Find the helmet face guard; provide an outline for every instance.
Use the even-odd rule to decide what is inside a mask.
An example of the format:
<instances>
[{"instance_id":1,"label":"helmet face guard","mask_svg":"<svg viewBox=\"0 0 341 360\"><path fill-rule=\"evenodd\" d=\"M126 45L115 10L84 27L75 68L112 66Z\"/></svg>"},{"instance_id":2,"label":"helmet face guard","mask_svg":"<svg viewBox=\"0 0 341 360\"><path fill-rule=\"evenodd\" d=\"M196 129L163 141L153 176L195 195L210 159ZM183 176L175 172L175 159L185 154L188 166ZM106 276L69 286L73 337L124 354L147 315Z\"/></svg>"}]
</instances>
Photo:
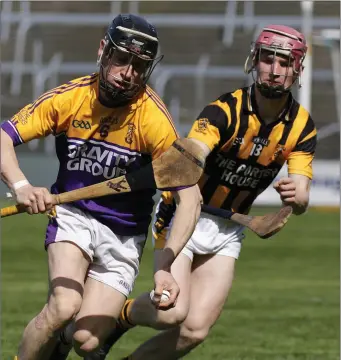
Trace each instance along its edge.
<instances>
[{"instance_id":1,"label":"helmet face guard","mask_svg":"<svg viewBox=\"0 0 341 360\"><path fill-rule=\"evenodd\" d=\"M99 86L104 92L108 102L115 106L127 103L138 95L142 88L144 88L156 65L162 60L163 56L157 57L158 44L158 40L155 29L143 19L139 17L131 15L120 15L113 21L106 34L104 39L105 43L103 47L102 52L98 59L97 64L100 68L100 75ZM121 72L122 76L117 76L117 72L112 73L112 70L118 67L124 67L126 72ZM130 68L137 76L132 78L127 76Z\"/></svg>"},{"instance_id":2,"label":"helmet face guard","mask_svg":"<svg viewBox=\"0 0 341 360\"><path fill-rule=\"evenodd\" d=\"M251 52L246 61L244 69L246 73L252 73L253 80L263 96L272 99L281 97L290 91L293 84L298 80L301 87L300 77L303 70L303 62L307 49L306 42L304 36L294 29L289 27L278 25L270 25L264 29L254 44L252 43ZM282 57L285 64L285 71L279 74L275 72L275 62L278 57ZM268 72L261 71L259 65L265 58L269 68ZM290 78L291 78L290 85L285 85ZM274 81L277 77L281 81ZM267 76L267 81L263 78ZM251 59L251 65L248 64Z\"/></svg>"}]
</instances>

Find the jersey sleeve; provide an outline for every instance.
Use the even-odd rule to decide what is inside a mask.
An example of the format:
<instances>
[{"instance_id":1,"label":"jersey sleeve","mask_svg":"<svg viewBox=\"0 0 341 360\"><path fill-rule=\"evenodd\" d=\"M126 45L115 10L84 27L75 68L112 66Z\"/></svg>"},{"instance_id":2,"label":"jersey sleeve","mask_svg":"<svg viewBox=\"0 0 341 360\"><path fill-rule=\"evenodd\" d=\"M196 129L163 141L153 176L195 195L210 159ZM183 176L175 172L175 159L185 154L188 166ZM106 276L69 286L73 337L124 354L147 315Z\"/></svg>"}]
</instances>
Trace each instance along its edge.
<instances>
[{"instance_id":1,"label":"jersey sleeve","mask_svg":"<svg viewBox=\"0 0 341 360\"><path fill-rule=\"evenodd\" d=\"M144 123L144 136L146 144L148 151L151 155L153 161L157 158L171 146L175 140L179 137L175 127L172 120L171 116L163 103L158 104L150 107ZM149 121L151 117L154 121Z\"/></svg>"},{"instance_id":2,"label":"jersey sleeve","mask_svg":"<svg viewBox=\"0 0 341 360\"><path fill-rule=\"evenodd\" d=\"M14 146L16 146L30 141L30 140L48 136L50 134L55 134L63 131L64 124L62 124L63 115L60 109L60 100L52 90L51 92L45 93L34 102L26 106L22 109L9 120L2 123L1 127L12 139ZM68 109L68 101L64 101L63 112Z\"/></svg>"},{"instance_id":3,"label":"jersey sleeve","mask_svg":"<svg viewBox=\"0 0 341 360\"><path fill-rule=\"evenodd\" d=\"M296 146L293 150L289 155L287 162L288 162L288 174L295 174L304 175L311 179L313 178L312 162L314 157L317 141L317 132L314 123L310 117L306 125L298 139Z\"/></svg>"},{"instance_id":4,"label":"jersey sleeve","mask_svg":"<svg viewBox=\"0 0 341 360\"><path fill-rule=\"evenodd\" d=\"M215 102L206 106L199 115L195 121L187 137L196 139L204 143L209 147L211 151L218 145L223 137L224 132L226 132L228 125L228 120L226 112L218 105Z\"/></svg>"}]
</instances>

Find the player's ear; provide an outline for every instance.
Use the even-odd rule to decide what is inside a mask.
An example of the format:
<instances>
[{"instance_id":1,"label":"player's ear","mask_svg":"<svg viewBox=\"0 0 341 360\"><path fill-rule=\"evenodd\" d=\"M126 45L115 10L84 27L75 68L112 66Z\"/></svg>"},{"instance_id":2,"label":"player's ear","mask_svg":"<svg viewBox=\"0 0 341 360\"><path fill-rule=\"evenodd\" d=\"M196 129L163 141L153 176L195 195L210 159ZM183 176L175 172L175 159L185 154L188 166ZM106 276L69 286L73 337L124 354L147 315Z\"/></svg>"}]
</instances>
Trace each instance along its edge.
<instances>
[{"instance_id":1,"label":"player's ear","mask_svg":"<svg viewBox=\"0 0 341 360\"><path fill-rule=\"evenodd\" d=\"M106 43L104 39L101 39L99 48L98 49L98 57L101 57L104 47Z\"/></svg>"},{"instance_id":2,"label":"player's ear","mask_svg":"<svg viewBox=\"0 0 341 360\"><path fill-rule=\"evenodd\" d=\"M98 47L97 61L97 65L99 65L101 61L102 56L104 47L106 43L104 39L101 39L99 49Z\"/></svg>"}]
</instances>

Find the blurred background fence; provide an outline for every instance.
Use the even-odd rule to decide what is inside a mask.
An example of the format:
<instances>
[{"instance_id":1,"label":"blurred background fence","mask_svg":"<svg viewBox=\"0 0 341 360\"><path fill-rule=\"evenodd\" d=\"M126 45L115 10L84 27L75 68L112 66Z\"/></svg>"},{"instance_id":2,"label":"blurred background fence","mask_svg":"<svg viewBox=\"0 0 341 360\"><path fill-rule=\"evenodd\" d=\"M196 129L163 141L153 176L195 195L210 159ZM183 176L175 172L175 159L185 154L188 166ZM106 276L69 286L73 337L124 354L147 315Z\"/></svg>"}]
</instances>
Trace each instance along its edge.
<instances>
[{"instance_id":1,"label":"blurred background fence","mask_svg":"<svg viewBox=\"0 0 341 360\"><path fill-rule=\"evenodd\" d=\"M153 73L150 83L167 104L181 134L185 135L194 119L205 104L213 100L223 93L248 84L252 81L243 71L244 62L249 52L250 44L263 26L273 23L278 23L295 27L306 35L311 48L306 59L303 86L299 91L294 90L294 95L311 113L317 125L319 141L316 156L316 176L314 186L322 186L329 195L319 192L314 196L320 199L329 197L334 201L324 201L328 204L339 204L340 112L340 1L234 1L187 2L166 1L1 1L1 121L8 119L22 107L46 91L73 78L97 71L96 64L97 48L107 26L114 16L124 11L142 15L155 25L159 34L161 45L160 52L166 56ZM59 168L54 153L54 139L51 135L48 139L34 141L18 148L20 162L29 179L36 184L50 186Z\"/></svg>"}]
</instances>

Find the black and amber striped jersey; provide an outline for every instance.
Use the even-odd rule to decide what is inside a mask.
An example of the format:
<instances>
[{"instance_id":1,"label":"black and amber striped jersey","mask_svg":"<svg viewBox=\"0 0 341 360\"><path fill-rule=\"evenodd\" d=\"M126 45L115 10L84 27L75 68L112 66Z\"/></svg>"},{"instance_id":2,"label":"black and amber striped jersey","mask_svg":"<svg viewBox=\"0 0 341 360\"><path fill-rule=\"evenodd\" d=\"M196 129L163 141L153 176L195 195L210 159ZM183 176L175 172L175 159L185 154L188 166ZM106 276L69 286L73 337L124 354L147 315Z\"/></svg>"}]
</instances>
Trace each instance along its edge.
<instances>
[{"instance_id":1,"label":"black and amber striped jersey","mask_svg":"<svg viewBox=\"0 0 341 360\"><path fill-rule=\"evenodd\" d=\"M199 182L204 203L217 208L221 208L243 213L248 213L253 202L273 181L285 162L287 162L289 174L300 174L312 178L312 165L316 144L316 129L313 121L308 111L295 100L291 94L283 111L278 117L277 121L267 124L259 117L255 100L254 85L223 95L205 107L193 125L188 137L200 140L212 150L207 160L204 174ZM163 193L165 204L170 203L171 193Z\"/></svg>"}]
</instances>

